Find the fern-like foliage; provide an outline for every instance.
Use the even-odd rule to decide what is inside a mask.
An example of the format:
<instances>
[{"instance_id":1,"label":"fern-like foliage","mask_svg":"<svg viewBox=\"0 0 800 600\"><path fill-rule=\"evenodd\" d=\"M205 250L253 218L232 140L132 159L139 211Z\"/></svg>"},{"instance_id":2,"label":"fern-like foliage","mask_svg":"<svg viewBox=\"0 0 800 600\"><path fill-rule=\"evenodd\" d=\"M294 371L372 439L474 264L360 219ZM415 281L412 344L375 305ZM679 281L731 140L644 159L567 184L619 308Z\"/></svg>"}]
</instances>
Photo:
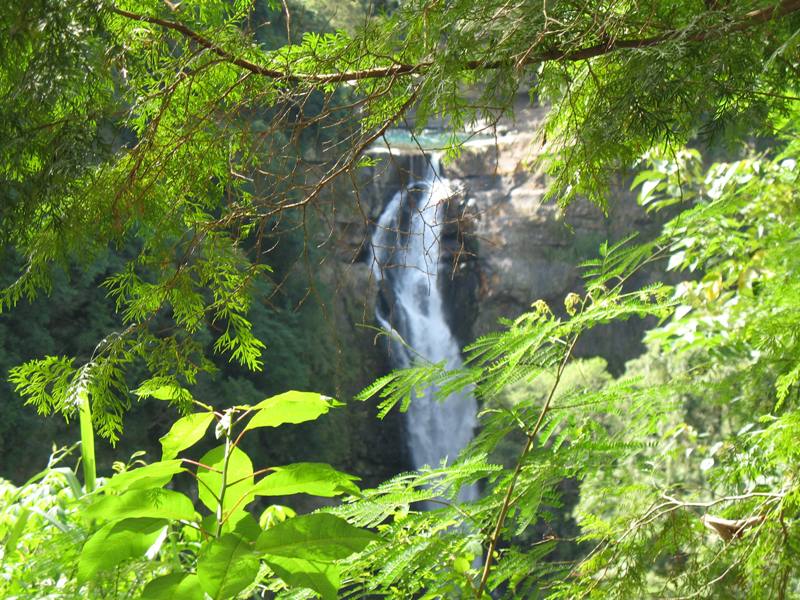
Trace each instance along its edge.
<instances>
[{"instance_id":1,"label":"fern-like foliage","mask_svg":"<svg viewBox=\"0 0 800 600\"><path fill-rule=\"evenodd\" d=\"M533 531L564 508L559 488L564 481L581 479L587 471L607 466L641 449L647 437L655 432L659 405L654 402L656 391L637 388L634 380L625 380L604 389L580 382L565 389L559 386L576 342L584 332L608 322L652 315L664 320L674 308L671 289L659 284L631 292L623 288L629 276L653 258L654 244L632 247L630 239L604 248L600 261L590 270L586 293L565 299L566 318L558 316L543 302L534 303L530 312L505 323L505 330L482 337L466 348L464 368L446 372L443 365L423 365L386 375L361 393L360 398L379 397L382 414L398 403L404 410L422 385L434 385L442 397L470 386L483 404L478 435L451 466L400 476L341 509L349 518L363 524L384 523L388 554L365 556L359 568L376 574L359 592L365 594L391 590L391 597L407 597L424 592L445 597L479 597L491 590L514 597L543 585L566 568L547 564L546 557L570 542L546 535L537 539ZM484 490L479 500L468 503L458 501L459 488L477 483ZM509 404L505 399L509 389L539 386L540 392ZM498 562L497 569L482 576L487 561ZM624 418L631 426L622 431L612 426ZM423 500L430 510L419 512Z\"/></svg>"},{"instance_id":2,"label":"fern-like foliage","mask_svg":"<svg viewBox=\"0 0 800 600\"><path fill-rule=\"evenodd\" d=\"M638 246L633 238L601 246L599 258L585 263L586 291L568 295L561 317L543 303L465 348L465 367L453 373L428 364L387 376L362 393L362 398L381 393L395 402L414 402L411 392L428 380L443 396L470 385L482 403L479 433L449 470L456 474L485 460L496 467L484 473L431 481L432 471L408 474L342 509L353 519L383 525L387 539L387 552L363 558L357 568L374 574L354 596L378 592L397 598L426 593L439 597L631 598L636 597L790 597L800 591L797 550L800 483L797 478L798 336L798 204L795 142L788 153L773 159L759 157L701 169L697 152L686 152L667 160L651 156L651 168L638 178L645 203L658 208L689 202L685 210L666 224L662 236ZM583 333L604 323L653 315L661 325L648 334L649 353L630 364L626 375L614 381L572 357L573 346ZM690 276L675 287L656 284L630 290L629 280L638 269L656 260ZM457 487L477 482L483 492L477 501L457 502ZM438 509L419 511L421 500L442 502Z\"/></svg>"}]
</instances>

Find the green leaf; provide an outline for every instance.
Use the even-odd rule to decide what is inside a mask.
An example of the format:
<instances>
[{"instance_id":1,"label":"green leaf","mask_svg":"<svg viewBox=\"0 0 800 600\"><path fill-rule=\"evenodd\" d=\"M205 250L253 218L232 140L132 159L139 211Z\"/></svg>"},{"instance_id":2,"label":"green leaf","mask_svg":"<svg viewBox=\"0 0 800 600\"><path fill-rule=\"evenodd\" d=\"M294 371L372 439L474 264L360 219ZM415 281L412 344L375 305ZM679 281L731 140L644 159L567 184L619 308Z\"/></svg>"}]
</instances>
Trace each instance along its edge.
<instances>
[{"instance_id":1,"label":"green leaf","mask_svg":"<svg viewBox=\"0 0 800 600\"><path fill-rule=\"evenodd\" d=\"M345 493L356 495L360 493L359 489L353 482L359 478L333 469L330 465L323 463L297 463L274 468L274 473L268 475L259 481L252 491L255 495L268 496L281 496L302 493L319 496L330 497Z\"/></svg>"},{"instance_id":2,"label":"green leaf","mask_svg":"<svg viewBox=\"0 0 800 600\"><path fill-rule=\"evenodd\" d=\"M103 490L107 492L111 491L120 492L138 489L154 488L161 487L167 484L175 474L185 470L180 459L158 462L114 475L104 486Z\"/></svg>"},{"instance_id":3,"label":"green leaf","mask_svg":"<svg viewBox=\"0 0 800 600\"><path fill-rule=\"evenodd\" d=\"M217 529L219 525L215 514L206 514L202 519L200 525L203 531L212 536L216 534Z\"/></svg>"},{"instance_id":4,"label":"green leaf","mask_svg":"<svg viewBox=\"0 0 800 600\"><path fill-rule=\"evenodd\" d=\"M133 490L117 496L105 496L96 501L87 508L84 513L85 518L90 521L94 520L115 522L123 519L147 517L174 520L191 520L194 516L194 508L190 499L185 495L175 491L157 488Z\"/></svg>"},{"instance_id":5,"label":"green leaf","mask_svg":"<svg viewBox=\"0 0 800 600\"><path fill-rule=\"evenodd\" d=\"M667 270L671 271L678 269L682 265L685 260L686 251L678 251L671 255L668 262L667 266Z\"/></svg>"},{"instance_id":6,"label":"green leaf","mask_svg":"<svg viewBox=\"0 0 800 600\"><path fill-rule=\"evenodd\" d=\"M313 420L326 413L333 407L341 405L331 398L317 393L307 392L290 391L279 395L268 398L252 407L257 411L251 419L245 430L263 427L277 427L286 423L295 424Z\"/></svg>"},{"instance_id":7,"label":"green leaf","mask_svg":"<svg viewBox=\"0 0 800 600\"><path fill-rule=\"evenodd\" d=\"M108 570L127 560L135 558L143 558L148 551L166 531L167 523L165 519L145 518L134 518L107 524L89 538L82 549L78 565L78 582L86 582L102 571Z\"/></svg>"},{"instance_id":8,"label":"green leaf","mask_svg":"<svg viewBox=\"0 0 800 600\"><path fill-rule=\"evenodd\" d=\"M371 542L381 538L366 530L357 528L340 518L330 514L319 513L297 517L277 524L263 532L258 539L256 546L263 554L293 558L300 558L313 561L327 561L343 559L362 550Z\"/></svg>"},{"instance_id":9,"label":"green leaf","mask_svg":"<svg viewBox=\"0 0 800 600\"><path fill-rule=\"evenodd\" d=\"M467 558L462 556L455 559L453 564L453 568L455 572L460 574L464 574L468 572L471 566L471 561Z\"/></svg>"},{"instance_id":10,"label":"green leaf","mask_svg":"<svg viewBox=\"0 0 800 600\"><path fill-rule=\"evenodd\" d=\"M15 551L17 544L25 529L25 527L32 513L30 509L20 505L19 511L16 516L16 519L8 534L3 544L3 552L4 556L8 555ZM1 530L0 531L0 537L6 532Z\"/></svg>"},{"instance_id":11,"label":"green leaf","mask_svg":"<svg viewBox=\"0 0 800 600\"><path fill-rule=\"evenodd\" d=\"M204 412L187 415L174 423L169 432L160 439L162 450L162 459L166 460L174 458L182 451L192 446L203 437L214 416L212 412Z\"/></svg>"},{"instance_id":12,"label":"green leaf","mask_svg":"<svg viewBox=\"0 0 800 600\"><path fill-rule=\"evenodd\" d=\"M140 596L141 600L197 600L203 597L203 591L198 576L194 574L177 573L173 573L155 579L149 582Z\"/></svg>"},{"instance_id":13,"label":"green leaf","mask_svg":"<svg viewBox=\"0 0 800 600\"><path fill-rule=\"evenodd\" d=\"M156 387L151 385L146 385L150 382L147 382L134 391L137 396L146 398L151 397L160 400L172 402L176 402L180 401L188 403L192 401L191 393L187 390L177 385L160 385Z\"/></svg>"},{"instance_id":14,"label":"green leaf","mask_svg":"<svg viewBox=\"0 0 800 600\"><path fill-rule=\"evenodd\" d=\"M88 493L94 491L96 482L96 456L94 438L94 429L88 392L84 388L79 394L79 418L81 438L81 455L83 466L84 480L85 488Z\"/></svg>"},{"instance_id":15,"label":"green leaf","mask_svg":"<svg viewBox=\"0 0 800 600\"><path fill-rule=\"evenodd\" d=\"M296 512L289 507L281 505L269 505L262 513L259 518L259 525L261 529L268 529L276 524L287 520L296 516Z\"/></svg>"},{"instance_id":16,"label":"green leaf","mask_svg":"<svg viewBox=\"0 0 800 600\"><path fill-rule=\"evenodd\" d=\"M245 512L240 519L237 520L233 529L233 533L251 542L255 542L263 530L263 529L256 520L250 513Z\"/></svg>"},{"instance_id":17,"label":"green leaf","mask_svg":"<svg viewBox=\"0 0 800 600\"><path fill-rule=\"evenodd\" d=\"M632 190L644 182L656 180L659 181L664 177L663 173L655 170L645 170L639 172L635 177L630 185L629 189Z\"/></svg>"},{"instance_id":18,"label":"green leaf","mask_svg":"<svg viewBox=\"0 0 800 600\"><path fill-rule=\"evenodd\" d=\"M223 519L227 519L232 511L241 511L255 497L251 491L254 482L252 462L248 456L236 446L231 451L226 470L226 486L222 503ZM222 472L225 465L225 446L222 445L208 452L200 459L200 463L209 467L214 470L199 467L197 474L199 499L209 510L216 511L223 481Z\"/></svg>"},{"instance_id":19,"label":"green leaf","mask_svg":"<svg viewBox=\"0 0 800 600\"><path fill-rule=\"evenodd\" d=\"M215 600L231 598L252 583L258 574L259 570L259 558L254 552L252 544L234 534L225 534L218 539L212 540L198 561L197 574L204 591Z\"/></svg>"},{"instance_id":20,"label":"green leaf","mask_svg":"<svg viewBox=\"0 0 800 600\"><path fill-rule=\"evenodd\" d=\"M336 600L338 590L340 586L340 572L337 566L328 562L309 561L304 559L269 556L264 560L284 582L293 587L309 588L319 593L323 600Z\"/></svg>"}]
</instances>

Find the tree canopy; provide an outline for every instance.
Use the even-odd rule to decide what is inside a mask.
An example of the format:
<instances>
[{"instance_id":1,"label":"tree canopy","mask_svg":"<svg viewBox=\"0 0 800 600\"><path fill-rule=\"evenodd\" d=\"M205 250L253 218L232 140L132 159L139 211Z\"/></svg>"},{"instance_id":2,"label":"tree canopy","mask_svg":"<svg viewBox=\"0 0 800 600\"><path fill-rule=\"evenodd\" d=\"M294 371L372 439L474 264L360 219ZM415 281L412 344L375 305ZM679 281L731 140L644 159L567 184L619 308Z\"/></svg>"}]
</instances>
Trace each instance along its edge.
<instances>
[{"instance_id":1,"label":"tree canopy","mask_svg":"<svg viewBox=\"0 0 800 600\"><path fill-rule=\"evenodd\" d=\"M97 423L106 436L119 434L123 390L110 364L140 356L155 375L193 380L204 361L172 358L198 354L192 335L206 315L222 328L214 347L250 368L258 366L261 343L250 334L246 319L252 280L269 265L262 262L264 235L291 211L302 221L328 209L320 199L327 187L356 168L365 149L413 109L416 126L423 127L430 115L444 115L453 131L479 121L489 128L522 86L555 105L542 137L553 196L564 202L579 194L605 205L604 186L610 173L631 163L653 148L672 153L696 135L750 132L775 133L777 116L789 109L794 71L796 3L616 3L601 4L502 2L409 2L390 14L374 14L354 33L299 34L285 15L288 43L258 40L262 20L283 14L281 4L253 7L251 2L41 2L8 4L3 9L4 111L2 119L3 240L25 258L18 279L2 293L4 308L49 287L52 264L90 257L134 237L140 247L138 256L105 283L128 327L102 343L93 364ZM183 335L153 336L149 322L165 306ZM52 384L81 367L61 359L43 366ZM481 91L475 98L462 93L470 85Z\"/></svg>"},{"instance_id":2,"label":"tree canopy","mask_svg":"<svg viewBox=\"0 0 800 600\"><path fill-rule=\"evenodd\" d=\"M58 271L88 264L114 248L128 253L102 279L120 320L96 340L91 357L43 355L11 370L15 390L44 413L58 412L81 421L83 482L54 463L27 486L0 488L8 508L0 522L10 594L24 594L38 574L56 590L62 574L52 557L75 561L77 572L61 585L63 593L185 598L277 593L283 597L384 595L390 597L654 597L785 598L800 593L797 383L800 379L797 302L799 1L622 2L412 0L398 4L364 5L363 22L347 31L303 31L292 2L238 0L34 0L0 5L0 238L7 263L20 266L0 294L0 310L7 311L52 289ZM450 133L449 156L460 153L461 131L491 130L522 89L551 108L539 140L542 167L550 176L549 196L564 204L585 197L605 209L611 177L632 168L643 205L676 212L655 241L606 243L585 267L585 287L566 297L563 310L540 302L496 333L467 345L463 370L424 364L380 378L360 398L380 397L384 411L412 402L420 384L437 384L443 394L471 385L482 402L481 433L458 459L360 491L353 477L319 462L255 468L238 443L250 429L312 421L339 404L321 394L290 392L253 404L235 401L220 407L187 391L202 373L215 369L209 351L252 370L262 368L265 343L250 325L253 300L275 266L274 237L329 229L329 215L354 197L333 192L354 179L370 145L399 123L419 131L433 118L443 119ZM115 476L95 482L93 434L117 441L132 397L169 401L184 414L163 440L163 460L146 466L120 465ZM648 350L621 378L576 376L573 349L585 330L648 314L661 322L648 336ZM347 498L340 506L299 517L275 504L256 518L245 509L259 496L298 494ZM562 504L561 482L580 482L574 536L555 530L534 534ZM643 266L662 259L686 281L631 290L630 276ZM710 165L695 148L726 143L740 160ZM178 458L212 430L220 445L198 459ZM202 506L169 487L173 478L189 477ZM485 491L479 501L460 503L458 488L480 482ZM24 573L25 555L53 548L28 574ZM27 522L66 506L41 532ZM420 501L440 502L438 510L414 510ZM569 546L570 561L553 558Z\"/></svg>"}]
</instances>

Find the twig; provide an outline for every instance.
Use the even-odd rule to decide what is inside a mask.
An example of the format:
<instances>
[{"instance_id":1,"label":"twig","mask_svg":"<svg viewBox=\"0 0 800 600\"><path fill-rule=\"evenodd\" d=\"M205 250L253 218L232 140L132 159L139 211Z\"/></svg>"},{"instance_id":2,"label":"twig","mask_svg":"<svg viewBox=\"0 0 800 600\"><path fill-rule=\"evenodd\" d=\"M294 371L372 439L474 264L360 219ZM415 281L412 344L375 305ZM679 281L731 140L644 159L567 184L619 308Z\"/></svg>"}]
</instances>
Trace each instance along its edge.
<instances>
[{"instance_id":1,"label":"twig","mask_svg":"<svg viewBox=\"0 0 800 600\"><path fill-rule=\"evenodd\" d=\"M579 337L579 333L574 335L557 370L554 382L546 400L540 411L538 418L533 428L528 435L528 440L519 458L515 469L507 488L500 511L494 529L490 538L480 582L477 588L475 597L479 600L482 596L490 574L494 554L507 516L512 504L512 498L515 487L524 465L525 459L535 445L536 437L543 424L564 371Z\"/></svg>"},{"instance_id":2,"label":"twig","mask_svg":"<svg viewBox=\"0 0 800 600\"><path fill-rule=\"evenodd\" d=\"M596 44L575 50L557 48L536 53L531 52L532 47L521 60L514 61L513 59L497 61L469 60L460 65L463 70L489 70L512 66L520 67L550 61L580 61L627 49L641 49L653 47L672 41L701 42L722 37L727 34L741 32L774 19L781 18L800 11L800 0L783 0L777 4L748 12L739 20L723 28L692 33L690 28L671 30L659 35L641 38L604 40ZM327 84L419 74L423 74L433 65L433 61L423 61L416 64L399 63L386 67L317 74L298 74L266 67L236 56L182 23L141 14L110 6L111 12L129 19L153 24L179 33L229 62L258 75L295 83Z\"/></svg>"}]
</instances>

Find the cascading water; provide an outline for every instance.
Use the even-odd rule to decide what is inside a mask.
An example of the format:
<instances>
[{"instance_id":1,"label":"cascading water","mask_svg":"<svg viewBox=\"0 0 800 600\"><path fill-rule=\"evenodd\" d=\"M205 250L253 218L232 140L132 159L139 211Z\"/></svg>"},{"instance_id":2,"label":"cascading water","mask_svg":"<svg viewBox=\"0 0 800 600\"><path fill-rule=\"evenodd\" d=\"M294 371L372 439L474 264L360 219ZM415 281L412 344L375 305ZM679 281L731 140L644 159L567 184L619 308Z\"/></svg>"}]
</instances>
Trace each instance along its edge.
<instances>
[{"instance_id":1,"label":"cascading water","mask_svg":"<svg viewBox=\"0 0 800 600\"><path fill-rule=\"evenodd\" d=\"M372 238L372 267L374 275L381 284L382 295L375 313L379 323L390 335L392 368L408 368L417 358L436 363L444 360L450 370L462 365L459 346L446 320L439 283L440 259L440 238L447 200L453 193L450 183L440 175L438 155L429 157L424 181L415 182L398 191L384 209ZM442 460L453 461L464 446L472 439L476 425L477 403L471 392L467 391L452 395L442 402L435 400L436 388L428 388L423 395L412 400L407 415L408 445L415 467L438 466ZM461 491L462 500L476 499L477 491L474 487Z\"/></svg>"}]
</instances>

